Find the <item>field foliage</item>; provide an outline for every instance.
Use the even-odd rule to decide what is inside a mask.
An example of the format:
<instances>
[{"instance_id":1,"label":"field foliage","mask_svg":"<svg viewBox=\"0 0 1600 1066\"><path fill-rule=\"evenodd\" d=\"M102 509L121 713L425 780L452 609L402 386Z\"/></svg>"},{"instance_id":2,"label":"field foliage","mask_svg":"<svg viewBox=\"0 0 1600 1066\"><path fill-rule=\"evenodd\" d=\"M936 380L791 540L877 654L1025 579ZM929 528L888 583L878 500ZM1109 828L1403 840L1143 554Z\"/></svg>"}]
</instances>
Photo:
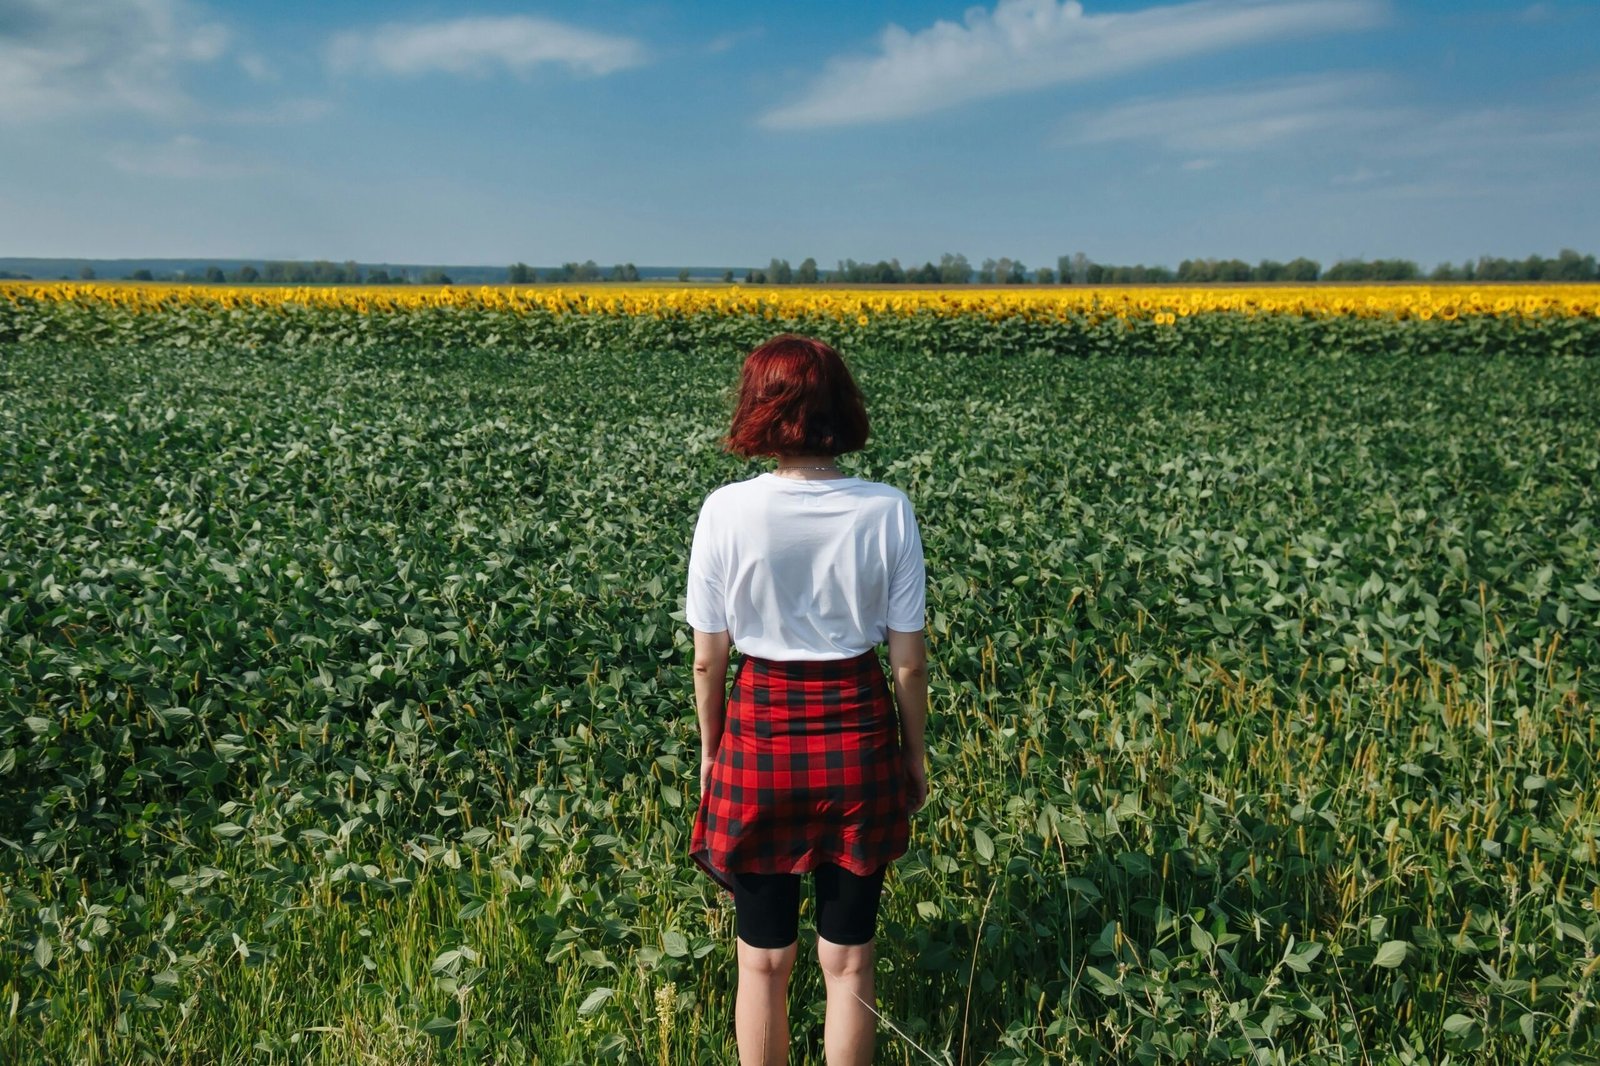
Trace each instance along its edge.
<instances>
[{"instance_id":1,"label":"field foliage","mask_svg":"<svg viewBox=\"0 0 1600 1066\"><path fill-rule=\"evenodd\" d=\"M781 324L823 325L844 346L874 415L874 440L849 469L903 487L918 509L928 554L933 796L888 884L880 943L881 1060L970 1062L1588 1062L1600 1044L1600 837L1592 676L1600 666L1600 361L1560 354L1594 341L1593 318L1339 319L1220 312L1161 322L934 319L592 316L440 309L367 316L336 309L128 312L10 303L0 314L0 994L5 1061L224 1062L732 1061L730 909L686 857L697 747L680 588L695 508L712 487L759 470L719 451L730 386L746 346ZM820 1062L821 978L804 964L794 978L795 1061Z\"/></svg>"}]
</instances>

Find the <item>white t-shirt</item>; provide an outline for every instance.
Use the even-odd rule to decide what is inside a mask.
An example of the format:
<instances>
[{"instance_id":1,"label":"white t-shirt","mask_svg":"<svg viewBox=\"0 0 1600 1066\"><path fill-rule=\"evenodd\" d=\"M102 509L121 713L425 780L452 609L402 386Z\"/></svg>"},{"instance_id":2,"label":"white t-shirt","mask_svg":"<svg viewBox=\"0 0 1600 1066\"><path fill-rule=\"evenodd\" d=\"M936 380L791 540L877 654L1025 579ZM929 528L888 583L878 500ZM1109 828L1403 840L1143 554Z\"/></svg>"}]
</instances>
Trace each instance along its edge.
<instances>
[{"instance_id":1,"label":"white t-shirt","mask_svg":"<svg viewBox=\"0 0 1600 1066\"><path fill-rule=\"evenodd\" d=\"M843 659L862 654L886 640L888 629L912 633L925 627L925 565L919 531L908 497L895 487L858 478L802 480L766 473L713 490L701 507L690 554L685 615L690 627L705 632L729 632L732 643L745 655L780 661Z\"/></svg>"}]
</instances>

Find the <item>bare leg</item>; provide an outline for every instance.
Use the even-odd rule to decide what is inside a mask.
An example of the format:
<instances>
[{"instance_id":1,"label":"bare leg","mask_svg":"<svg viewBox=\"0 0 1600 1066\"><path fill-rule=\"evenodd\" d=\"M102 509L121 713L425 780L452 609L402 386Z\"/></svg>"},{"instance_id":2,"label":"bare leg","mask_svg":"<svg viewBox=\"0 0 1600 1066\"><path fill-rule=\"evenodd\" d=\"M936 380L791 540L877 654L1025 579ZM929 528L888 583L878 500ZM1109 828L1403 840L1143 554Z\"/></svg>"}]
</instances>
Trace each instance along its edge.
<instances>
[{"instance_id":1,"label":"bare leg","mask_svg":"<svg viewBox=\"0 0 1600 1066\"><path fill-rule=\"evenodd\" d=\"M824 974L827 995L824 1037L825 1058L828 1066L870 1066L874 1052L876 1017L871 1008L875 1008L875 941L859 945L839 945L818 937L818 959Z\"/></svg>"},{"instance_id":2,"label":"bare leg","mask_svg":"<svg viewBox=\"0 0 1600 1066\"><path fill-rule=\"evenodd\" d=\"M735 1026L741 1066L786 1066L788 1059L789 1031L786 1005L787 985L797 954L797 942L778 949L757 948L737 939L739 977L735 1008Z\"/></svg>"}]
</instances>

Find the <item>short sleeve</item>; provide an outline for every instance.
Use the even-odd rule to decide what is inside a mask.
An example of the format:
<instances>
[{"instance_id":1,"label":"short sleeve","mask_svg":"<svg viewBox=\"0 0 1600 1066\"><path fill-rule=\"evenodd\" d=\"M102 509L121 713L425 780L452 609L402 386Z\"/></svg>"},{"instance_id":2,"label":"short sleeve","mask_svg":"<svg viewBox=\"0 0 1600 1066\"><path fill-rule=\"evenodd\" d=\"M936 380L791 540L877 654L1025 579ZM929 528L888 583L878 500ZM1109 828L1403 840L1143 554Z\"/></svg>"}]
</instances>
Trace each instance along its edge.
<instances>
[{"instance_id":1,"label":"short sleeve","mask_svg":"<svg viewBox=\"0 0 1600 1066\"><path fill-rule=\"evenodd\" d=\"M691 627L702 632L722 632L727 630L723 569L713 541L711 510L709 500L702 507L694 532L688 567L688 578L685 605L685 619Z\"/></svg>"},{"instance_id":2,"label":"short sleeve","mask_svg":"<svg viewBox=\"0 0 1600 1066\"><path fill-rule=\"evenodd\" d=\"M892 565L888 603L887 628L901 632L914 632L925 627L926 580L924 554L918 525L910 504L907 500L902 503L903 537Z\"/></svg>"}]
</instances>

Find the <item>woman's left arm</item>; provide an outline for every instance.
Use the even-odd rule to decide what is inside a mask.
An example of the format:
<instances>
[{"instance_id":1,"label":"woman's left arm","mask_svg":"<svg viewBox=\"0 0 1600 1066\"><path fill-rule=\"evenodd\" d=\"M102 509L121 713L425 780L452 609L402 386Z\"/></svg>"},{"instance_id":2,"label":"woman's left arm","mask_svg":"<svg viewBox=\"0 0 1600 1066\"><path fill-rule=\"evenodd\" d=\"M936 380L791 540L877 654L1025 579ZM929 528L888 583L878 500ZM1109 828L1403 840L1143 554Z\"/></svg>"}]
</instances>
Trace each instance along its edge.
<instances>
[{"instance_id":1,"label":"woman's left arm","mask_svg":"<svg viewBox=\"0 0 1600 1066\"><path fill-rule=\"evenodd\" d=\"M700 782L702 795L706 792L710 770L715 759L723 732L725 717L726 679L731 643L728 631L708 632L695 629L694 634L693 678L701 744Z\"/></svg>"}]
</instances>

